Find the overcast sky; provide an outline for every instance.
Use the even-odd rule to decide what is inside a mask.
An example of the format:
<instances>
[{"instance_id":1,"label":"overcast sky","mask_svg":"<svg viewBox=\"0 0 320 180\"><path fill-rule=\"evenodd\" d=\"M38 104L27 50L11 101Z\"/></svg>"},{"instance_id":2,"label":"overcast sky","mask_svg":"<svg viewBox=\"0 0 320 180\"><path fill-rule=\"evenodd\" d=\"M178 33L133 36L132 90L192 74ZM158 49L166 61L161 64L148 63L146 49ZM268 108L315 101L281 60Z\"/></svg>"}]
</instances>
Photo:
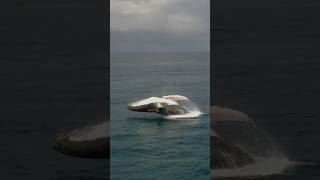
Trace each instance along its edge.
<instances>
[{"instance_id":1,"label":"overcast sky","mask_svg":"<svg viewBox=\"0 0 320 180\"><path fill-rule=\"evenodd\" d=\"M209 7L210 0L111 0L111 51L130 52L164 52L168 51L172 52L179 51L209 51L210 31L210 5Z\"/></svg>"}]
</instances>

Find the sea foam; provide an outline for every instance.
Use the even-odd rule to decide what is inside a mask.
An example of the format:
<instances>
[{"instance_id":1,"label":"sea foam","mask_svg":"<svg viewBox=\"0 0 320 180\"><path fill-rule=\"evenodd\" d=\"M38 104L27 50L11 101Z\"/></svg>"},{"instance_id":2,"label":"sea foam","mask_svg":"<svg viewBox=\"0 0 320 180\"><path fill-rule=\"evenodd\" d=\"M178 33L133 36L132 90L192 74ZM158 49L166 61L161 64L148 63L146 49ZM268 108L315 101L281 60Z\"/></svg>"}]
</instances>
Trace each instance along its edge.
<instances>
[{"instance_id":1,"label":"sea foam","mask_svg":"<svg viewBox=\"0 0 320 180\"><path fill-rule=\"evenodd\" d=\"M178 119L185 119L196 118L202 115L202 112L197 110L196 111L192 111L189 113L181 115L172 115L164 116L165 119L171 119L169 120Z\"/></svg>"}]
</instances>

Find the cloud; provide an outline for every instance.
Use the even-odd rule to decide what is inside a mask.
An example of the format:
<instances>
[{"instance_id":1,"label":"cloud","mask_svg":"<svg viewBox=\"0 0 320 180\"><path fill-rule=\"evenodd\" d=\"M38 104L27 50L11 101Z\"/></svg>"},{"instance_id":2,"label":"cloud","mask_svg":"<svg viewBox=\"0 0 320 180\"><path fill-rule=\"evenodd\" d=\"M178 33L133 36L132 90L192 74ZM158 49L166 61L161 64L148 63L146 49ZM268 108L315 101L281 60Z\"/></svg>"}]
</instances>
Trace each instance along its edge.
<instances>
[{"instance_id":1,"label":"cloud","mask_svg":"<svg viewBox=\"0 0 320 180\"><path fill-rule=\"evenodd\" d=\"M165 49L160 46L166 46L166 43L180 44L172 41L189 41L177 38L173 38L173 40L168 39L166 42L163 38L177 36L183 38L187 38L193 36L197 36L201 35L209 38L210 14L210 5L209 7L210 0L111 0L111 35L116 34L117 38L111 37L113 41L121 41L119 42L114 42L118 44L129 39L136 39L129 36L137 36L137 34L144 33L143 41L137 41L140 43L144 43L148 41L149 46L159 47L155 49ZM121 38L121 33L128 39ZM150 42L150 38L154 40L154 42ZM193 37L189 39L195 39ZM160 40L162 42L156 42Z\"/></svg>"}]
</instances>

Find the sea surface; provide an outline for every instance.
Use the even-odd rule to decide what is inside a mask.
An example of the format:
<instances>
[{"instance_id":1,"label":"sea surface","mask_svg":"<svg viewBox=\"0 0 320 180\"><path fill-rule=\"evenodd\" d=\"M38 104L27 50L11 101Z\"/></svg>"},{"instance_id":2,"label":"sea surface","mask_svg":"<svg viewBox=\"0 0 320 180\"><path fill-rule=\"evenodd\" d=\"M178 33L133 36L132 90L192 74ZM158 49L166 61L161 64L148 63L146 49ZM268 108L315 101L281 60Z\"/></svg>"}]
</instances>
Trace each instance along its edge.
<instances>
[{"instance_id":1,"label":"sea surface","mask_svg":"<svg viewBox=\"0 0 320 180\"><path fill-rule=\"evenodd\" d=\"M111 53L111 98L110 103L111 109L111 147L110 174L111 179L122 180L141 180L145 179L162 180L174 180L178 179L189 180L205 180L209 179L210 173L210 107L209 53ZM174 94L187 96L193 102L194 102L203 113L200 117L190 119L168 120L156 114L133 112L127 110L127 104L132 101L139 100L155 96L159 97Z\"/></svg>"},{"instance_id":2,"label":"sea surface","mask_svg":"<svg viewBox=\"0 0 320 180\"><path fill-rule=\"evenodd\" d=\"M107 107L108 85L108 63L106 47L106 10L104 1L62 1L56 0L42 1L38 0L22 1L18 0L8 1L1 1L0 12L0 95L0 159L1 179L6 180L22 179L27 180L82 180L86 179L95 180L107 179L109 166L107 160L96 160L82 159L68 156L55 151L52 146L59 134L68 131L97 123L107 121L106 111Z\"/></svg>"},{"instance_id":3,"label":"sea surface","mask_svg":"<svg viewBox=\"0 0 320 180\"><path fill-rule=\"evenodd\" d=\"M319 80L320 74L320 53L319 49L320 39L320 4L317 0L299 1L295 0L289 1L282 0L256 1L251 0L235 1L216 0L211 4L214 10L212 50L213 57L211 61L212 69L212 95L214 104L239 110L248 114L253 118L259 128L263 129L270 135L289 161L286 168L282 171L274 171L275 175L264 176L263 173L279 165L279 161L269 164L263 164L250 170L251 175L257 179L306 180L317 180L320 176L320 146L319 142L320 136L319 108L320 86ZM235 173L231 169L228 174Z\"/></svg>"}]
</instances>

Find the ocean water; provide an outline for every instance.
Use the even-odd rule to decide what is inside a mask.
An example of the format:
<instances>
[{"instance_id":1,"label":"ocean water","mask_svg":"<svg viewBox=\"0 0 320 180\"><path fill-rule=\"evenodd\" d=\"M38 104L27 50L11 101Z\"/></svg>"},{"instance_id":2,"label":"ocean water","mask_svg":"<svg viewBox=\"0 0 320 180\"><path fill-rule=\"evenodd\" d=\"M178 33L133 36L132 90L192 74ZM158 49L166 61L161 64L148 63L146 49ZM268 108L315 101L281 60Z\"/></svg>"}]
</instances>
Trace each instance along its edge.
<instances>
[{"instance_id":1,"label":"ocean water","mask_svg":"<svg viewBox=\"0 0 320 180\"><path fill-rule=\"evenodd\" d=\"M209 53L111 53L111 97L110 101L111 121L111 145L110 174L111 179L122 180L134 180L151 179L158 180L194 179L205 180L209 179L210 173L210 123L209 108L210 100ZM134 112L127 110L127 104L132 101L144 99L153 96L160 96L174 94L187 96L192 101L196 104L204 114L197 118L178 120L169 120L154 114Z\"/></svg>"},{"instance_id":2,"label":"ocean water","mask_svg":"<svg viewBox=\"0 0 320 180\"><path fill-rule=\"evenodd\" d=\"M320 15L320 3L314 0L304 1L254 1L250 0L238 1L229 1L217 0L211 5L214 9L214 20L212 45L213 49L212 70L212 92L214 104L239 110L248 114L253 118L257 126L267 132L284 154L288 161L279 159L272 162L260 164L247 170L249 177L258 179L305 180L314 180L319 179L320 146L318 142L320 138L319 106L320 88L319 80L320 74L320 53L319 48L320 38L320 23L317 19ZM276 167L282 163L287 167L280 171ZM235 174L237 170L229 170L228 174ZM236 177L235 179L248 179Z\"/></svg>"},{"instance_id":3,"label":"ocean water","mask_svg":"<svg viewBox=\"0 0 320 180\"><path fill-rule=\"evenodd\" d=\"M107 179L109 166L107 160L96 160L76 158L62 154L54 150L52 146L58 134L107 120L106 107L108 83L107 55L105 46L107 41L102 37L106 37L105 30L106 19L105 12L105 3L101 1L65 1L53 0L47 1L31 0L27 2L18 0L1 2L0 11L1 20L0 27L0 81L1 85L0 92L0 159L1 179L48 180L81 180L85 179L96 180Z\"/></svg>"}]
</instances>

